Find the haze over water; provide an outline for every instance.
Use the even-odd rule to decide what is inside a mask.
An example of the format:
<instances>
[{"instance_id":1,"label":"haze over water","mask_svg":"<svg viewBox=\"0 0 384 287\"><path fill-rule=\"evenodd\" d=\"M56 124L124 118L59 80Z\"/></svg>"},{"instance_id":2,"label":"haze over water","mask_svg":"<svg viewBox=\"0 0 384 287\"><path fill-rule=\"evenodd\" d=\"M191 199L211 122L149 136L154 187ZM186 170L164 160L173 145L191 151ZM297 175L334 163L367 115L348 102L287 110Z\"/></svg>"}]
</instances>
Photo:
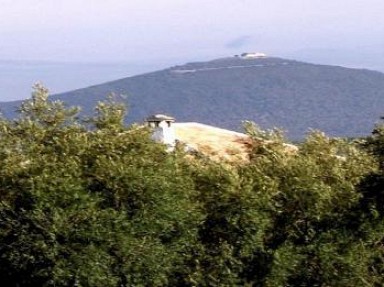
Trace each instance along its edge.
<instances>
[{"instance_id":1,"label":"haze over water","mask_svg":"<svg viewBox=\"0 0 384 287\"><path fill-rule=\"evenodd\" d=\"M0 101L11 101L29 98L31 96L32 88L35 83L40 82L49 89L51 94L54 94L90 86L130 76L152 71L152 69L158 69L163 66L159 63L144 64L132 63L67 63L53 62L31 61L0 61Z\"/></svg>"}]
</instances>

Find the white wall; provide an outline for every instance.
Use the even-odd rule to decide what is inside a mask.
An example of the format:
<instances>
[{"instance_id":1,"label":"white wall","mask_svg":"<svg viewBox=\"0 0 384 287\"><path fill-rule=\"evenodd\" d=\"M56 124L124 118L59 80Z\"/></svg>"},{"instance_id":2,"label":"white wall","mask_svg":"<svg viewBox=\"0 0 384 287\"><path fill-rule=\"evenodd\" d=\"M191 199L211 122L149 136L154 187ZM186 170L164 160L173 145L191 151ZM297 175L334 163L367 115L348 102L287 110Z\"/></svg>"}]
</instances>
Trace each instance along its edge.
<instances>
[{"instance_id":1,"label":"white wall","mask_svg":"<svg viewBox=\"0 0 384 287\"><path fill-rule=\"evenodd\" d=\"M169 127L167 121L163 121L159 123L159 126L154 128L154 133L153 131L152 137L155 141L163 143L173 148L175 145L175 132L172 123Z\"/></svg>"}]
</instances>

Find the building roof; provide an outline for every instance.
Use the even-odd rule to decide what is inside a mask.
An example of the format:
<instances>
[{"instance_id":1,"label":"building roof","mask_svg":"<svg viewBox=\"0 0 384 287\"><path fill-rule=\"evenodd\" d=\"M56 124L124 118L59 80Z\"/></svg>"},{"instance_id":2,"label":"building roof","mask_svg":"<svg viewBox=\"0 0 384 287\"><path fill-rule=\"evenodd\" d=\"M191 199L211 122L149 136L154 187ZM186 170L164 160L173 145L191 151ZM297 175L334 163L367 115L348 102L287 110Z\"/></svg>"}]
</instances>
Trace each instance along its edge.
<instances>
[{"instance_id":1,"label":"building roof","mask_svg":"<svg viewBox=\"0 0 384 287\"><path fill-rule=\"evenodd\" d=\"M249 149L248 143L250 140L248 135L212 126L198 123L191 122L189 123L175 123L174 125L176 138L181 142L186 144L191 147L208 156L212 159L220 161L224 159L233 162L239 161L242 162L246 161L248 157Z\"/></svg>"},{"instance_id":2,"label":"building roof","mask_svg":"<svg viewBox=\"0 0 384 287\"><path fill-rule=\"evenodd\" d=\"M255 145L266 143L269 141L264 140L257 140L246 134L228 130L208 125L191 122L189 123L175 123L173 126L175 130L175 135L178 140L199 151L214 160L220 161L225 160L231 162L236 162L243 163L249 161L249 155ZM296 146L289 144L283 144L284 147L287 154L295 154L298 148Z\"/></svg>"},{"instance_id":3,"label":"building roof","mask_svg":"<svg viewBox=\"0 0 384 287\"><path fill-rule=\"evenodd\" d=\"M176 119L172 117L167 115L161 114L156 114L151 116L146 119L147 122L154 122L169 121L174 122L175 120Z\"/></svg>"}]
</instances>

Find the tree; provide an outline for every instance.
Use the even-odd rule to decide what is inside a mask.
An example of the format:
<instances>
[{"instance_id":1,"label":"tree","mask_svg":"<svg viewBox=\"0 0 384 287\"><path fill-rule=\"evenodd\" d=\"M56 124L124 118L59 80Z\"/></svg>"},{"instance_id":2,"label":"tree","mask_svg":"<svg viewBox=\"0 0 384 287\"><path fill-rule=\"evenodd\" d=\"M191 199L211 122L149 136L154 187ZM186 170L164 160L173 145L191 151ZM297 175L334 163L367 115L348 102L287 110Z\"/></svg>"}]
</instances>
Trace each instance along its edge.
<instances>
[{"instance_id":1,"label":"tree","mask_svg":"<svg viewBox=\"0 0 384 287\"><path fill-rule=\"evenodd\" d=\"M313 132L297 148L287 145L280 131L262 131L249 122L247 128L252 139L249 160L240 164L214 162L208 157L187 155L181 148L168 153L165 146L151 141L149 129L138 125L124 126L125 108L110 98L96 106L94 118L82 122L76 108L67 108L62 102L50 102L46 88L37 85L31 99L21 105L19 118L12 120L0 119L0 260L1 284L5 286L299 286L382 286L384 267L383 239L384 225L382 145L384 130L378 127L370 138L357 142L330 138L319 132Z\"/></svg>"},{"instance_id":2,"label":"tree","mask_svg":"<svg viewBox=\"0 0 384 287\"><path fill-rule=\"evenodd\" d=\"M196 235L196 227L199 215L191 198L193 189L187 176L180 171L175 157L165 152L164 147L151 141L147 130L136 126L124 127L121 120L123 113L122 107L112 102L99 103L93 129L89 130L77 118L77 109L67 109L62 102L49 102L46 89L37 85L31 100L24 102L20 110L20 117L14 121L3 120L0 124L1 141L0 146L0 201L0 248L1 252L0 265L3 286L162 286L166 284L189 243Z\"/></svg>"},{"instance_id":3,"label":"tree","mask_svg":"<svg viewBox=\"0 0 384 287\"><path fill-rule=\"evenodd\" d=\"M265 233L264 242L265 253L269 255L268 268L261 278L263 280L256 286L364 286L368 282L374 282L371 278L370 265L372 252L369 241L355 229L355 212L361 197L358 186L375 168L373 160L354 143L339 139L331 139L318 132L312 133L295 153L289 150L279 136L270 131L271 140L261 141L257 137L249 165L242 167L246 176L253 178L254 190L262 190L270 199L269 204L264 204L272 223ZM255 136L260 134L256 131Z\"/></svg>"}]
</instances>

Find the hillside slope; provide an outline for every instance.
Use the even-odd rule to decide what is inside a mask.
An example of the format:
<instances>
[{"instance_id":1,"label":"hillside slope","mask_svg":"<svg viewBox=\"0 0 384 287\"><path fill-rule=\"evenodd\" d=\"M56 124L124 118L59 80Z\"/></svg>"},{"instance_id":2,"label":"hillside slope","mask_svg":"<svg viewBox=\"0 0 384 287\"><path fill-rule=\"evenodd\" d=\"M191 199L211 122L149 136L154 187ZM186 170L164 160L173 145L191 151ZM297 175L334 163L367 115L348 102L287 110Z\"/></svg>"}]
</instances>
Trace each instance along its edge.
<instances>
[{"instance_id":1,"label":"hillside slope","mask_svg":"<svg viewBox=\"0 0 384 287\"><path fill-rule=\"evenodd\" d=\"M128 122L141 121L150 114L165 113L173 115L179 122L188 121L199 122L224 128L241 131L241 121L246 120L254 121L263 128L279 127L285 130L291 139L300 139L311 128L321 130L332 136L357 136L368 135L374 124L384 112L384 74L378 72L323 65L317 65L277 58L244 59L232 57L205 62L192 63L150 73L122 79L54 96L51 98L63 100L70 105L80 105L86 113L90 114L96 103L110 93L123 94L129 107ZM5 116L12 116L12 111L18 102L0 104L0 106Z\"/></svg>"}]
</instances>

